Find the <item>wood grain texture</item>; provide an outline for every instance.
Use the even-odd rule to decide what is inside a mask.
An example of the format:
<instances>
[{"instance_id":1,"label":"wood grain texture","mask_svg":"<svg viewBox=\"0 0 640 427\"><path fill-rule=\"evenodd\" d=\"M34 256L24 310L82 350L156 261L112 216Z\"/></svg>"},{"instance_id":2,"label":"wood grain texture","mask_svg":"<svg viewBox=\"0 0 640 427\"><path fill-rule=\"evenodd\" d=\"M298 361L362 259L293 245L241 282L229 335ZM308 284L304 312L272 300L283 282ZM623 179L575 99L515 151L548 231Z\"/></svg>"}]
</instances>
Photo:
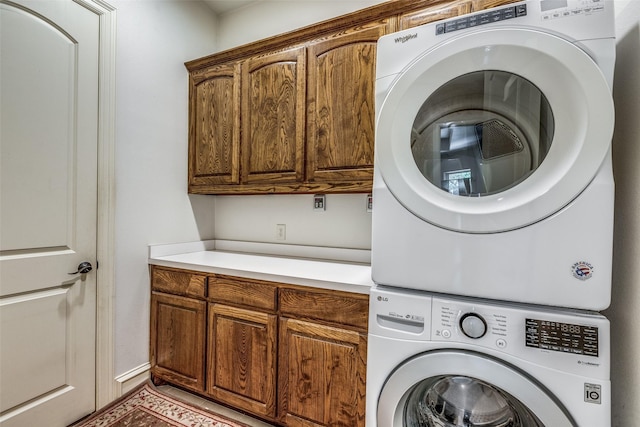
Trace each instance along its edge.
<instances>
[{"instance_id":1,"label":"wood grain texture","mask_svg":"<svg viewBox=\"0 0 640 427\"><path fill-rule=\"evenodd\" d=\"M412 11L404 13L399 16L399 27L402 30L429 23L457 16L472 12L472 5L470 0L457 0L445 5L439 5L419 10Z\"/></svg>"},{"instance_id":2,"label":"wood grain texture","mask_svg":"<svg viewBox=\"0 0 640 427\"><path fill-rule=\"evenodd\" d=\"M307 180L311 182L318 181L335 182L346 181L371 180L373 175L375 107L374 100L376 50L378 38L392 30L390 19L334 34L309 45L309 58L307 108Z\"/></svg>"},{"instance_id":3,"label":"wood grain texture","mask_svg":"<svg viewBox=\"0 0 640 427\"><path fill-rule=\"evenodd\" d=\"M203 356L205 349L206 302L157 292L153 292L151 297L150 348L151 370L152 374L170 382L198 392L204 391L205 381L204 361Z\"/></svg>"},{"instance_id":4,"label":"wood grain texture","mask_svg":"<svg viewBox=\"0 0 640 427\"><path fill-rule=\"evenodd\" d=\"M306 51L303 46L268 55L264 55L249 59L242 64L242 121L243 127L241 148L243 159L241 173L243 183L264 182L274 183L283 182L302 182L304 178L304 140L306 64Z\"/></svg>"},{"instance_id":5,"label":"wood grain texture","mask_svg":"<svg viewBox=\"0 0 640 427\"><path fill-rule=\"evenodd\" d=\"M276 311L277 285L272 282L219 275L208 276L208 294L211 301L223 302L229 304L237 305L256 308L273 312Z\"/></svg>"},{"instance_id":6,"label":"wood grain texture","mask_svg":"<svg viewBox=\"0 0 640 427\"><path fill-rule=\"evenodd\" d=\"M153 266L151 270L151 282L152 290L178 295L187 296L197 298L206 298L206 276L198 273L175 269Z\"/></svg>"},{"instance_id":7,"label":"wood grain texture","mask_svg":"<svg viewBox=\"0 0 640 427\"><path fill-rule=\"evenodd\" d=\"M224 305L210 303L209 310L208 355L207 360L208 382L207 392L214 398L226 403L264 417L275 418L276 370L277 315L241 309Z\"/></svg>"},{"instance_id":8,"label":"wood grain texture","mask_svg":"<svg viewBox=\"0 0 640 427\"><path fill-rule=\"evenodd\" d=\"M366 332L368 324L368 295L355 294L336 291L320 290L314 290L302 288L287 288L279 289L279 312L285 316L323 321L359 329Z\"/></svg>"},{"instance_id":9,"label":"wood grain texture","mask_svg":"<svg viewBox=\"0 0 640 427\"><path fill-rule=\"evenodd\" d=\"M288 426L364 426L365 416L364 402L366 385L366 336L353 331L291 319L284 318L280 319L280 348L278 395L280 421Z\"/></svg>"},{"instance_id":10,"label":"wood grain texture","mask_svg":"<svg viewBox=\"0 0 640 427\"><path fill-rule=\"evenodd\" d=\"M209 185L239 183L240 161L240 63L218 65L195 73L190 78L190 123L189 146L189 185Z\"/></svg>"},{"instance_id":11,"label":"wood grain texture","mask_svg":"<svg viewBox=\"0 0 640 427\"><path fill-rule=\"evenodd\" d=\"M494 7L501 6L522 0L471 0L471 11L473 12L483 10Z\"/></svg>"},{"instance_id":12,"label":"wood grain texture","mask_svg":"<svg viewBox=\"0 0 640 427\"><path fill-rule=\"evenodd\" d=\"M368 295L314 288L215 274L206 276L208 302L152 291L151 330L151 371L154 382L166 382L184 387L204 396L254 415L273 423L288 426L363 426L364 420L367 321L368 317ZM181 292L194 276L194 272L163 267L152 267L152 287Z\"/></svg>"},{"instance_id":13,"label":"wood grain texture","mask_svg":"<svg viewBox=\"0 0 640 427\"><path fill-rule=\"evenodd\" d=\"M185 66L190 72L225 62L241 59L271 51L282 50L294 45L304 44L335 33L365 25L369 23L394 17L407 12L435 7L446 7L452 0L392 0L334 18L319 22L305 27L250 43L186 62Z\"/></svg>"},{"instance_id":14,"label":"wood grain texture","mask_svg":"<svg viewBox=\"0 0 640 427\"><path fill-rule=\"evenodd\" d=\"M188 193L195 194L236 195L282 194L286 194L347 193L370 193L372 188L372 181L369 179L363 179L359 181L332 182L274 183L253 183L234 185L215 184L203 185L191 185Z\"/></svg>"}]
</instances>

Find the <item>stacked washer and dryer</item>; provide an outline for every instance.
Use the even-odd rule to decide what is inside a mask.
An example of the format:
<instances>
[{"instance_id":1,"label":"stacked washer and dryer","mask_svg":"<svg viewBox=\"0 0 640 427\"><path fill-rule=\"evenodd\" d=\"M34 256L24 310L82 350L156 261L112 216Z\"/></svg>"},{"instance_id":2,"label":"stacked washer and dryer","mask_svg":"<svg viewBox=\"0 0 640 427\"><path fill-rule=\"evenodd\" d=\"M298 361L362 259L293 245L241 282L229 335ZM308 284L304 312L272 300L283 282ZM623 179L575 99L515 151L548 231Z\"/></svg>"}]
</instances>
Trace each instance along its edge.
<instances>
[{"instance_id":1,"label":"stacked washer and dryer","mask_svg":"<svg viewBox=\"0 0 640 427\"><path fill-rule=\"evenodd\" d=\"M371 290L367 382L367 427L611 427L611 410L609 321L598 313L610 304L614 189L610 150L614 121L612 86L615 52L613 1L599 0L533 0L519 2L387 35L379 39L376 85L376 148L372 242L372 275L376 286Z\"/></svg>"}]
</instances>

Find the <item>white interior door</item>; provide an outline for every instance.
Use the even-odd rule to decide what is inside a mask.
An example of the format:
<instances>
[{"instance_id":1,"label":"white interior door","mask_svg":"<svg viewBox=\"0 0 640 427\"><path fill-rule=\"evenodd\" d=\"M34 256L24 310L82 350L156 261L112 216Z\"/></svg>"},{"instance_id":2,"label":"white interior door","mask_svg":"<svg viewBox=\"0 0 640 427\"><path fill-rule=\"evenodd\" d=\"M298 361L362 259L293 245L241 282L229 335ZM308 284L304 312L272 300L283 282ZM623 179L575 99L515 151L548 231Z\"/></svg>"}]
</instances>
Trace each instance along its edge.
<instances>
[{"instance_id":1,"label":"white interior door","mask_svg":"<svg viewBox=\"0 0 640 427\"><path fill-rule=\"evenodd\" d=\"M65 426L95 410L95 357L96 273L71 274L84 260L96 266L96 253L99 17L80 3L69 0L49 1L0 1L0 328L0 423L3 427L36 425Z\"/></svg>"}]
</instances>

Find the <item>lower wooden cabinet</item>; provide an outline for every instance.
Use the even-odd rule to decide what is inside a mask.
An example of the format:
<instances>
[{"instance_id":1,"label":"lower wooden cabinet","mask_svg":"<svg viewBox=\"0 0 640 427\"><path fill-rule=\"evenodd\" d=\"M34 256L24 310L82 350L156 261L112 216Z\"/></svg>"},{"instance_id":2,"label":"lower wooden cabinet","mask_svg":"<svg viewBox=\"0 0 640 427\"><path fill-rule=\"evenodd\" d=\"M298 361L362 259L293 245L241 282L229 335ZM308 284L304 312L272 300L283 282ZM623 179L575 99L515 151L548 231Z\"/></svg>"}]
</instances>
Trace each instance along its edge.
<instances>
[{"instance_id":1,"label":"lower wooden cabinet","mask_svg":"<svg viewBox=\"0 0 640 427\"><path fill-rule=\"evenodd\" d=\"M277 425L306 427L339 426L363 427L365 418L365 391L368 303L367 295L289 285L220 275L203 276L199 273L152 266L151 325L151 370L154 381L174 384Z\"/></svg>"},{"instance_id":2,"label":"lower wooden cabinet","mask_svg":"<svg viewBox=\"0 0 640 427\"><path fill-rule=\"evenodd\" d=\"M279 365L279 390L278 394L280 421L288 426L365 426L365 411L366 335L351 330L287 318L282 318L280 322Z\"/></svg>"},{"instance_id":3,"label":"lower wooden cabinet","mask_svg":"<svg viewBox=\"0 0 640 427\"><path fill-rule=\"evenodd\" d=\"M207 367L207 393L214 399L268 418L274 418L276 414L276 353L277 315L238 308L221 304L209 303Z\"/></svg>"},{"instance_id":4,"label":"lower wooden cabinet","mask_svg":"<svg viewBox=\"0 0 640 427\"><path fill-rule=\"evenodd\" d=\"M204 356L206 308L206 302L184 297L157 292L153 292L151 298L151 357L152 374L168 382L173 383L194 391L203 392L205 383Z\"/></svg>"}]
</instances>

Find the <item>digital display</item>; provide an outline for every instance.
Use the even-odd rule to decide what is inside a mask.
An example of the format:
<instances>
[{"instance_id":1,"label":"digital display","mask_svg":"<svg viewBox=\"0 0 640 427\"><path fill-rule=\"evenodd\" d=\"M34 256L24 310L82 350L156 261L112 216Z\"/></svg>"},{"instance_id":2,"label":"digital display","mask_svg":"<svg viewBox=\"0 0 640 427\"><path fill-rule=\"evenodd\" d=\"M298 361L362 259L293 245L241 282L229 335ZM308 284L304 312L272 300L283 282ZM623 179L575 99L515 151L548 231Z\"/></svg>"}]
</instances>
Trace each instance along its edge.
<instances>
[{"instance_id":1,"label":"digital display","mask_svg":"<svg viewBox=\"0 0 640 427\"><path fill-rule=\"evenodd\" d=\"M562 8L567 8L568 4L567 0L541 0L541 11L544 12L551 10Z\"/></svg>"},{"instance_id":2,"label":"digital display","mask_svg":"<svg viewBox=\"0 0 640 427\"><path fill-rule=\"evenodd\" d=\"M598 355L598 327L572 324L534 319L526 319L526 346L538 348L546 350L597 357Z\"/></svg>"}]
</instances>

